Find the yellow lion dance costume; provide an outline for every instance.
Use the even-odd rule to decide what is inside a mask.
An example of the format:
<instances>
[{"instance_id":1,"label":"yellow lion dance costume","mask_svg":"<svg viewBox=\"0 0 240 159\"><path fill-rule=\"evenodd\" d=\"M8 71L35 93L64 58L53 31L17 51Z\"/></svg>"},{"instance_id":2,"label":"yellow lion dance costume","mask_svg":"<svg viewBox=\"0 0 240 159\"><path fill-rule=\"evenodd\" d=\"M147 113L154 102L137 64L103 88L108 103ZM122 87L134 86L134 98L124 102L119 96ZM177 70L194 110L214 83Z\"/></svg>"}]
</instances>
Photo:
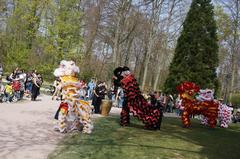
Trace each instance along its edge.
<instances>
[{"instance_id":1,"label":"yellow lion dance costume","mask_svg":"<svg viewBox=\"0 0 240 159\"><path fill-rule=\"evenodd\" d=\"M89 103L85 101L80 99L79 91L81 87L80 83L77 77L76 76L80 71L73 61L68 61L62 60L59 67L54 71L54 75L60 78L62 87L62 92L63 98L62 96L63 101L61 103L57 112L56 113L55 117L58 121L55 130L59 131L63 133L69 132L73 130L78 130L83 132L84 133L91 133L93 129L93 125L91 119L92 109Z\"/></svg>"}]
</instances>

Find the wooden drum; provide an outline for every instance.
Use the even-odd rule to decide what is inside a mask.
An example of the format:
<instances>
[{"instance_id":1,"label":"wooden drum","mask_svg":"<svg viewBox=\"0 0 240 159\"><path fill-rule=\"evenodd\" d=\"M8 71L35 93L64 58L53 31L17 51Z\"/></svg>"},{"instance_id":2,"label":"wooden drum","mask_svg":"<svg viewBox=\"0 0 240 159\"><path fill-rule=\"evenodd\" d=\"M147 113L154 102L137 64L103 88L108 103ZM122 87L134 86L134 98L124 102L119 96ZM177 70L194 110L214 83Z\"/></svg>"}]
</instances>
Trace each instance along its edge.
<instances>
[{"instance_id":1,"label":"wooden drum","mask_svg":"<svg viewBox=\"0 0 240 159\"><path fill-rule=\"evenodd\" d=\"M100 107L101 111L101 115L106 116L108 116L112 106L112 101L110 100L105 100L103 99L101 104Z\"/></svg>"}]
</instances>

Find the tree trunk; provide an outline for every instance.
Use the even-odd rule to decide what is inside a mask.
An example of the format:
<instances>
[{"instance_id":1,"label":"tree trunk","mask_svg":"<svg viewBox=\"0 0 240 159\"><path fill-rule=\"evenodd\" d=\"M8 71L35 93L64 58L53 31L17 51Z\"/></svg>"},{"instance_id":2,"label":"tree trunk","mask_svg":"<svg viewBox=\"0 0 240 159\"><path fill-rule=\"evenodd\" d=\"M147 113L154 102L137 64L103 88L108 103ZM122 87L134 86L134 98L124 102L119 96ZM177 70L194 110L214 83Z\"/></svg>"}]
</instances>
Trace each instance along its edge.
<instances>
[{"instance_id":1,"label":"tree trunk","mask_svg":"<svg viewBox=\"0 0 240 159\"><path fill-rule=\"evenodd\" d=\"M238 0L235 1L236 9L236 14L234 20L234 29L233 46L232 51L233 49L232 56L232 73L231 80L230 91L229 98L231 102L234 91L237 77L238 77L237 70L238 60L237 61L238 57L239 45L238 47L239 39L239 33L238 35L239 28L238 30L239 24L239 16L240 12L239 14L240 9L239 11L240 3L239 5L240 1Z\"/></svg>"},{"instance_id":2,"label":"tree trunk","mask_svg":"<svg viewBox=\"0 0 240 159\"><path fill-rule=\"evenodd\" d=\"M150 23L150 33L148 46L149 46L147 51L146 58L144 64L144 68L143 79L141 88L144 89L146 83L148 71L149 63L150 59L154 44L155 40L154 27L158 22L159 20L159 16L161 12L162 5L164 1L165 0L161 0L158 5L158 1L153 1L152 3L152 7Z\"/></svg>"},{"instance_id":3,"label":"tree trunk","mask_svg":"<svg viewBox=\"0 0 240 159\"><path fill-rule=\"evenodd\" d=\"M154 90L156 90L158 85L161 72L161 71L166 65L166 59L168 59L169 54L167 53L168 47L167 42L168 44L168 38L170 35L169 36L169 31L171 20L173 13L173 12L175 5L176 0L173 0L169 10L167 19L166 26L167 30L165 34L166 34L166 36L162 36L163 50L162 54L160 54L159 59L158 58L159 64L157 70L157 72L154 84ZM164 56L165 54L165 60L162 60ZM163 32L162 35L164 34Z\"/></svg>"},{"instance_id":4,"label":"tree trunk","mask_svg":"<svg viewBox=\"0 0 240 159\"><path fill-rule=\"evenodd\" d=\"M87 41L86 42L86 49L85 53L86 59L86 63L89 63L91 61L92 53L91 55L92 49L92 47L96 37L98 31L100 20L101 22L101 11L102 3L104 2L100 1L98 5L97 4L96 8L93 8L97 11L96 12L94 15L95 18L93 18L97 20L90 26L93 26L93 28L91 28L89 37Z\"/></svg>"},{"instance_id":5,"label":"tree trunk","mask_svg":"<svg viewBox=\"0 0 240 159\"><path fill-rule=\"evenodd\" d=\"M129 41L127 45L126 55L125 56L124 65L127 66L129 65L129 61L131 48L132 44L134 38L132 37Z\"/></svg>"},{"instance_id":6,"label":"tree trunk","mask_svg":"<svg viewBox=\"0 0 240 159\"><path fill-rule=\"evenodd\" d=\"M113 48L113 65L114 67L118 67L119 63L118 65L118 60L117 58L119 54L119 45L120 31L120 23L121 19L122 18L118 17L118 23L117 23L115 35L113 43L114 43Z\"/></svg>"},{"instance_id":7,"label":"tree trunk","mask_svg":"<svg viewBox=\"0 0 240 159\"><path fill-rule=\"evenodd\" d=\"M154 42L153 34L151 31L149 39L149 46L146 54L146 58L144 64L144 68L143 77L141 89L144 90L147 78L149 63L152 50Z\"/></svg>"},{"instance_id":8,"label":"tree trunk","mask_svg":"<svg viewBox=\"0 0 240 159\"><path fill-rule=\"evenodd\" d=\"M122 27L124 26L124 23L127 13L128 12L131 5L132 0L128 0L130 1L123 1L121 7L120 5L119 12L117 18L117 22L115 34L113 42L114 43L113 48L113 55L112 60L114 68L115 67L119 66L120 62L120 51L119 53L120 47L120 43Z\"/></svg>"}]
</instances>

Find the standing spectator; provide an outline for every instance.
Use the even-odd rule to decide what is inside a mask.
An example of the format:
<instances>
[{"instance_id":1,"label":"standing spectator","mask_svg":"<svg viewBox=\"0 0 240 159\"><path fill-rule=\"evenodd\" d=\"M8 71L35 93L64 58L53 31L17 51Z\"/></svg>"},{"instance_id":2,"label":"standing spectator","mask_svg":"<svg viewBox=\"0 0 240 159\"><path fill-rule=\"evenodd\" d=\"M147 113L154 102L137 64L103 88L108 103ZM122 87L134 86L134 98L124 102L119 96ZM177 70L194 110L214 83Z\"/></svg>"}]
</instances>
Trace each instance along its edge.
<instances>
[{"instance_id":1,"label":"standing spectator","mask_svg":"<svg viewBox=\"0 0 240 159\"><path fill-rule=\"evenodd\" d=\"M86 86L82 86L79 90L80 99L83 100L87 99L86 98L86 88L85 90Z\"/></svg>"},{"instance_id":2,"label":"standing spectator","mask_svg":"<svg viewBox=\"0 0 240 159\"><path fill-rule=\"evenodd\" d=\"M99 81L93 92L94 96L93 94L93 98L92 105L94 106L94 110L96 114L99 114L100 112L100 107L102 100L102 98L103 100L107 91L106 85L105 82L103 82Z\"/></svg>"},{"instance_id":3,"label":"standing spectator","mask_svg":"<svg viewBox=\"0 0 240 159\"><path fill-rule=\"evenodd\" d=\"M170 93L168 96L167 108L167 112L172 113L173 113L174 100L172 95Z\"/></svg>"},{"instance_id":4,"label":"standing spectator","mask_svg":"<svg viewBox=\"0 0 240 159\"><path fill-rule=\"evenodd\" d=\"M117 102L117 107L122 108L124 100L124 93L122 88L120 86L118 89L116 98Z\"/></svg>"},{"instance_id":5,"label":"standing spectator","mask_svg":"<svg viewBox=\"0 0 240 159\"><path fill-rule=\"evenodd\" d=\"M86 100L87 90L87 85L85 81L84 80L80 80L79 85L79 89L78 93L79 93L81 101L82 100Z\"/></svg>"},{"instance_id":6,"label":"standing spectator","mask_svg":"<svg viewBox=\"0 0 240 159\"><path fill-rule=\"evenodd\" d=\"M6 80L10 82L14 80L16 78L16 74L14 70L13 70L11 74L7 76Z\"/></svg>"},{"instance_id":7,"label":"standing spectator","mask_svg":"<svg viewBox=\"0 0 240 159\"><path fill-rule=\"evenodd\" d=\"M41 81L41 75L36 73L38 72L36 71L37 70L33 71L32 78L33 85L32 86L32 94L31 99L32 101L36 101L37 96L40 94L40 86L42 82Z\"/></svg>"},{"instance_id":8,"label":"standing spectator","mask_svg":"<svg viewBox=\"0 0 240 159\"><path fill-rule=\"evenodd\" d=\"M87 89L88 87L87 94L88 98L90 101L93 97L93 91L96 86L96 84L95 84L93 79L91 79L91 80L88 84Z\"/></svg>"},{"instance_id":9,"label":"standing spectator","mask_svg":"<svg viewBox=\"0 0 240 159\"><path fill-rule=\"evenodd\" d=\"M112 100L113 105L116 106L117 106L116 99L116 94L114 86L114 84L112 84L112 85L108 91L108 99Z\"/></svg>"},{"instance_id":10,"label":"standing spectator","mask_svg":"<svg viewBox=\"0 0 240 159\"><path fill-rule=\"evenodd\" d=\"M33 86L32 81L32 75L29 71L29 73L27 73L25 87L27 97L30 97L31 96L32 88L32 84Z\"/></svg>"},{"instance_id":11,"label":"standing spectator","mask_svg":"<svg viewBox=\"0 0 240 159\"><path fill-rule=\"evenodd\" d=\"M183 115L182 114L183 106L182 105L182 101L180 97L180 93L176 99L175 106L176 110L176 114L179 116Z\"/></svg>"},{"instance_id":12,"label":"standing spectator","mask_svg":"<svg viewBox=\"0 0 240 159\"><path fill-rule=\"evenodd\" d=\"M43 83L43 78L41 74L39 73L37 73L37 83L39 86L38 96L39 94L40 96L40 88Z\"/></svg>"},{"instance_id":13,"label":"standing spectator","mask_svg":"<svg viewBox=\"0 0 240 159\"><path fill-rule=\"evenodd\" d=\"M53 101L56 96L56 100L59 100L59 96L61 99L60 95L61 96L62 85L61 84L61 79L58 77L57 76L53 84L54 88L54 92L52 96L52 99Z\"/></svg>"}]
</instances>

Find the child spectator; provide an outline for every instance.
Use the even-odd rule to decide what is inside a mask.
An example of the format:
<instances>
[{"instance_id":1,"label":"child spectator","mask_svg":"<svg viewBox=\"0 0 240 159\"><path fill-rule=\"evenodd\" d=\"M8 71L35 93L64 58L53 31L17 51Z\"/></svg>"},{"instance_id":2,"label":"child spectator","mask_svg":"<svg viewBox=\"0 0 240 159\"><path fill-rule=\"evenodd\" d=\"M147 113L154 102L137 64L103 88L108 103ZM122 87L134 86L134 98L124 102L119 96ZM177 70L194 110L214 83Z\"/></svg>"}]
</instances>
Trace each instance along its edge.
<instances>
[{"instance_id":1,"label":"child spectator","mask_svg":"<svg viewBox=\"0 0 240 159\"><path fill-rule=\"evenodd\" d=\"M13 96L13 89L11 84L9 83L11 82L7 82L7 83L5 87L5 91L6 99L7 103L10 103L11 99Z\"/></svg>"}]
</instances>

